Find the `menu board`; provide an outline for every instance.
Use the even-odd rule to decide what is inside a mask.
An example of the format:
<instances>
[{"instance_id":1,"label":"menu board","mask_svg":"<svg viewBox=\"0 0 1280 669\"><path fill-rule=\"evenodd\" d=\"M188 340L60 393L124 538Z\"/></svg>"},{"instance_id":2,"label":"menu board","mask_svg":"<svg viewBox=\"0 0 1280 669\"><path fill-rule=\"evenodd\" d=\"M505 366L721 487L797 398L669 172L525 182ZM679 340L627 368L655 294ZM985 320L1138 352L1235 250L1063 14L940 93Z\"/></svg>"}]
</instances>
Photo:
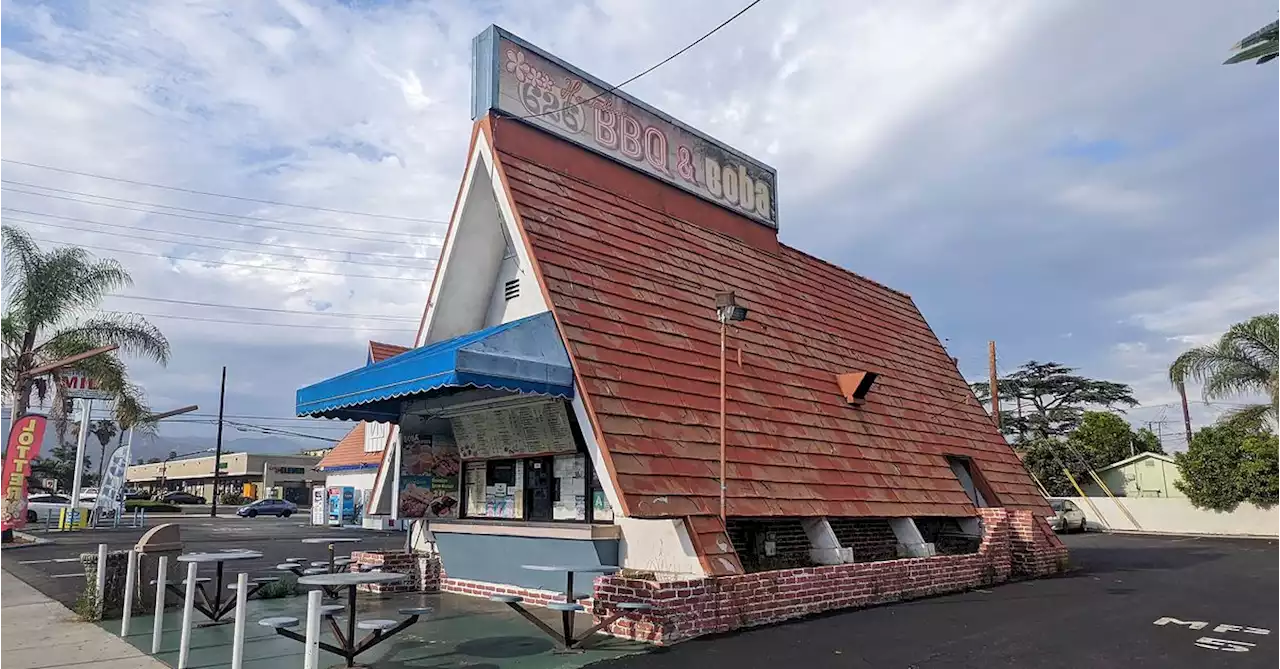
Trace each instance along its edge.
<instances>
[{"instance_id":1,"label":"menu board","mask_svg":"<svg viewBox=\"0 0 1280 669\"><path fill-rule=\"evenodd\" d=\"M499 408L469 413L450 418L459 453L463 459L507 458L576 450L565 404L559 400L505 408Z\"/></svg>"},{"instance_id":2,"label":"menu board","mask_svg":"<svg viewBox=\"0 0 1280 669\"><path fill-rule=\"evenodd\" d=\"M457 516L460 462L456 444L446 437L423 435L401 435L398 517L410 519L425 518L451 518Z\"/></svg>"}]
</instances>

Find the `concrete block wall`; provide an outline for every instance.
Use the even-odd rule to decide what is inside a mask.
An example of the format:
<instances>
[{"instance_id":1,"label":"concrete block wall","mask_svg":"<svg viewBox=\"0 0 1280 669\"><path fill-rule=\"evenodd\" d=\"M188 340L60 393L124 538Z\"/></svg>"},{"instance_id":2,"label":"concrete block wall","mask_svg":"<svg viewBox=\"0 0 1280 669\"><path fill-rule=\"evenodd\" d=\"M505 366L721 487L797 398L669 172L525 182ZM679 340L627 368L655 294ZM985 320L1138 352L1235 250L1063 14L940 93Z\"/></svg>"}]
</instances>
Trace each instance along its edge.
<instances>
[{"instance_id":1,"label":"concrete block wall","mask_svg":"<svg viewBox=\"0 0 1280 669\"><path fill-rule=\"evenodd\" d=\"M1119 498L1123 510L1109 497L1070 497L1084 513L1090 529L1178 534L1232 535L1277 538L1280 525L1280 506L1264 508L1244 502L1231 512L1220 512L1196 508L1186 498Z\"/></svg>"}]
</instances>

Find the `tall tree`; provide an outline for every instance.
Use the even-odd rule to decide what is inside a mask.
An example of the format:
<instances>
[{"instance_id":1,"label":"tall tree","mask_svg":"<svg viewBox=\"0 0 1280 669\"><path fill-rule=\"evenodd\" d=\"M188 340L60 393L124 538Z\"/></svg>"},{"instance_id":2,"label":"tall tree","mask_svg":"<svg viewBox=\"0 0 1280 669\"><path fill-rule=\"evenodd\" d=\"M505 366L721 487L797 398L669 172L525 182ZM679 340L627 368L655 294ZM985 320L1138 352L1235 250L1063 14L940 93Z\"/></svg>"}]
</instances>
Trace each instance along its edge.
<instances>
[{"instance_id":1,"label":"tall tree","mask_svg":"<svg viewBox=\"0 0 1280 669\"><path fill-rule=\"evenodd\" d=\"M1268 397L1271 402L1251 405L1227 414L1223 419L1253 430L1275 425L1280 399L1280 372L1278 368L1280 345L1280 317L1276 312L1255 317L1233 325L1214 344L1194 348L1181 354L1170 366L1169 379L1176 389L1190 381L1202 383L1205 401L1260 395Z\"/></svg>"},{"instance_id":2,"label":"tall tree","mask_svg":"<svg viewBox=\"0 0 1280 669\"><path fill-rule=\"evenodd\" d=\"M137 315L96 311L103 298L113 291L132 284L130 275L116 260L96 259L79 247L61 247L46 251L40 249L25 231L8 225L2 229L4 270L3 285L7 297L0 336L3 342L3 390L11 396L14 417L25 413L34 393L43 402L51 392L53 396L51 415L60 441L66 430L68 402L64 400L58 371L47 378L33 378L26 373L35 367L107 345L117 345L122 353L149 358L162 364L167 363L171 347L160 331ZM116 410L118 421L123 427L139 423L148 413L140 389L129 383L123 362L115 354L101 354L77 363L76 367L117 397Z\"/></svg>"},{"instance_id":3,"label":"tall tree","mask_svg":"<svg viewBox=\"0 0 1280 669\"><path fill-rule=\"evenodd\" d=\"M1075 429L1065 437L1039 438L1022 442L1020 447L1024 464L1041 482L1052 495L1069 496L1077 494L1062 470L1067 469L1080 485L1093 482L1088 471L1100 469L1138 453L1149 452L1163 453L1158 437L1148 429L1134 430L1124 418L1115 413L1086 411Z\"/></svg>"},{"instance_id":4,"label":"tall tree","mask_svg":"<svg viewBox=\"0 0 1280 669\"><path fill-rule=\"evenodd\" d=\"M1132 407L1138 404L1129 386L1121 383L1098 380L1075 374L1076 370L1056 362L1040 362L1033 360L1026 363L1014 372L998 380L1001 403L1001 424L1005 434L1016 437L1018 441L1035 440L1066 435L1078 426L1087 408L1095 408L1122 411L1121 407ZM991 395L989 382L971 383L974 393L982 403L989 404Z\"/></svg>"},{"instance_id":5,"label":"tall tree","mask_svg":"<svg viewBox=\"0 0 1280 669\"><path fill-rule=\"evenodd\" d=\"M1196 432L1187 451L1176 455L1181 477L1175 484L1195 506L1220 511L1232 511L1243 501L1266 507L1276 505L1280 495L1280 477L1276 474L1280 464L1280 443L1275 435L1247 428L1236 422L1205 427Z\"/></svg>"}]
</instances>

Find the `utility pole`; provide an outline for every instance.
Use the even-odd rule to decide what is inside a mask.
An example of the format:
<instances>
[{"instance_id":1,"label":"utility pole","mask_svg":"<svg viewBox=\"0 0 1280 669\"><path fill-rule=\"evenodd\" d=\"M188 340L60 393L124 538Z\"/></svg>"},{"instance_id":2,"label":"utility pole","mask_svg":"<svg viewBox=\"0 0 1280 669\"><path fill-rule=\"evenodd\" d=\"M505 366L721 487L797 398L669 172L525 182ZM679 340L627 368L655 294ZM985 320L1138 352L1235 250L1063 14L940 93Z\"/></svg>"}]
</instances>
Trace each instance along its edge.
<instances>
[{"instance_id":1,"label":"utility pole","mask_svg":"<svg viewBox=\"0 0 1280 669\"><path fill-rule=\"evenodd\" d=\"M989 380L992 408L993 414L997 428L1002 430L1002 424L1000 408L996 355L996 342L992 339L989 343Z\"/></svg>"},{"instance_id":2,"label":"utility pole","mask_svg":"<svg viewBox=\"0 0 1280 669\"><path fill-rule=\"evenodd\" d=\"M1191 420L1185 386L1184 384L1180 383L1178 385L1184 422L1186 440L1189 448L1193 434Z\"/></svg>"},{"instance_id":3,"label":"utility pole","mask_svg":"<svg viewBox=\"0 0 1280 669\"><path fill-rule=\"evenodd\" d=\"M225 364L222 368L217 428L215 450L215 456L210 516L212 518L217 516L218 502L218 487L221 463L224 412L225 404L226 376L227 370Z\"/></svg>"}]
</instances>

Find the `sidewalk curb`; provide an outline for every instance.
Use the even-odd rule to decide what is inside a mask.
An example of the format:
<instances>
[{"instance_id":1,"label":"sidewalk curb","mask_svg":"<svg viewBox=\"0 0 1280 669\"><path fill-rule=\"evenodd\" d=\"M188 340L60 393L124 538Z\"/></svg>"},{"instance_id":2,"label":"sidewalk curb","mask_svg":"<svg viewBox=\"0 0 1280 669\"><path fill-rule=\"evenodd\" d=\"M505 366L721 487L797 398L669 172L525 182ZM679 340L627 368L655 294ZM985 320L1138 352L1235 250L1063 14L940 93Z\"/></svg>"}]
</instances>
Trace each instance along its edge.
<instances>
[{"instance_id":1,"label":"sidewalk curb","mask_svg":"<svg viewBox=\"0 0 1280 669\"><path fill-rule=\"evenodd\" d=\"M21 544L6 544L3 551L17 550L42 545L57 543L50 539L40 538L27 533L15 531L14 535L25 539L28 541Z\"/></svg>"}]
</instances>

